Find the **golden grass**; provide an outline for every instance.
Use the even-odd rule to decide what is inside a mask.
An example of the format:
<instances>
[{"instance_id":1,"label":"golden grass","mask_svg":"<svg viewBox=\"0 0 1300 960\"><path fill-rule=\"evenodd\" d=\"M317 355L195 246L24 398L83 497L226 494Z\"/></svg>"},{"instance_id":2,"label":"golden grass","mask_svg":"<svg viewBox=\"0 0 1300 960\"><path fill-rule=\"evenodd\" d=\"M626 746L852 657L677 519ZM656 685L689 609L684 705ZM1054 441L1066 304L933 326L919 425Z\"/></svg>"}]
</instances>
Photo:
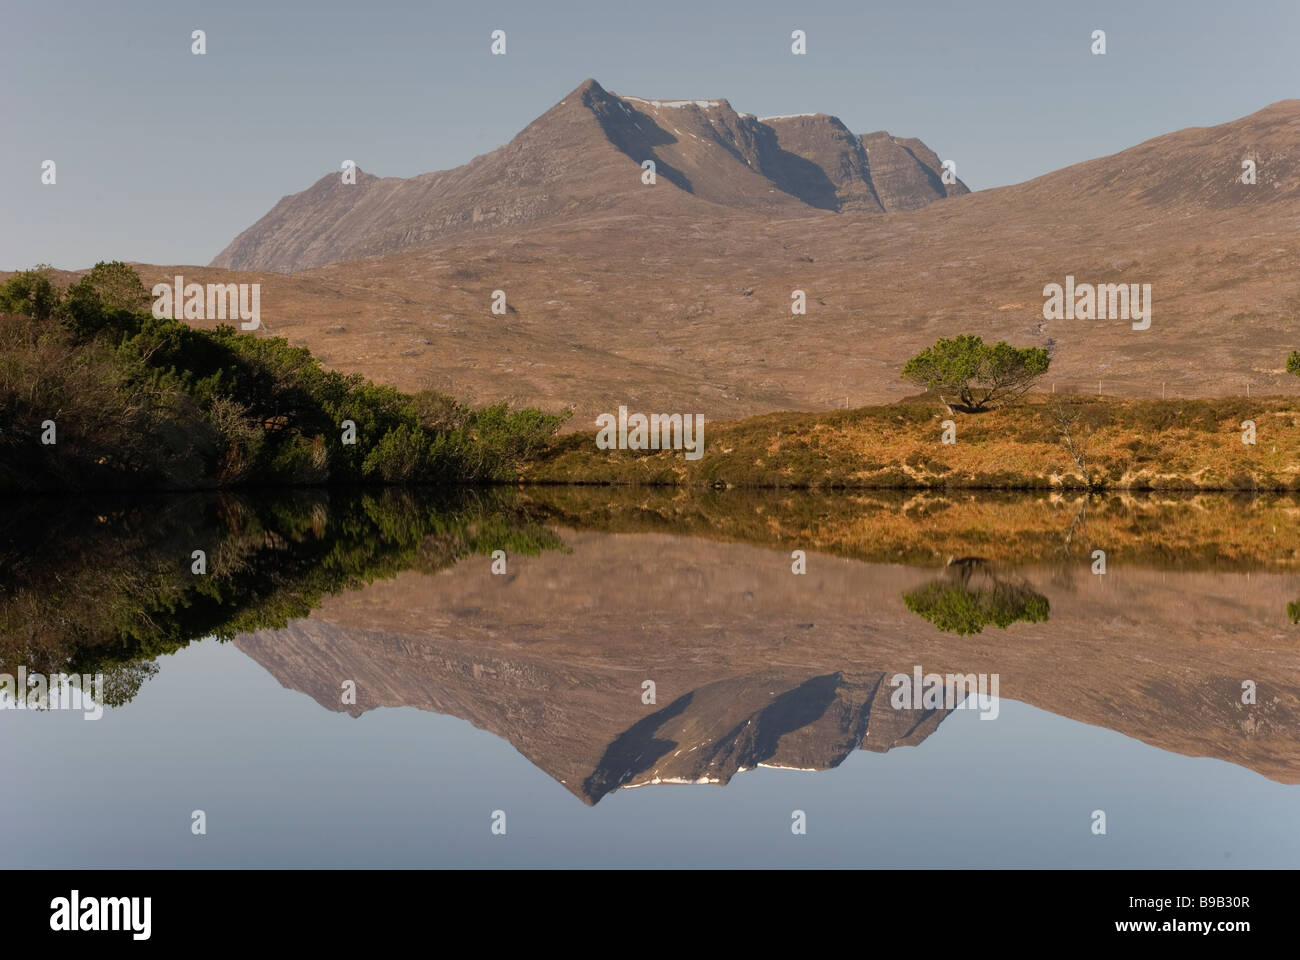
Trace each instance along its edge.
<instances>
[{"instance_id":1,"label":"golden grass","mask_svg":"<svg viewBox=\"0 0 1300 960\"><path fill-rule=\"evenodd\" d=\"M704 456L688 462L681 451L604 451L596 449L593 434L564 435L524 469L521 480L538 483L617 483L759 487L897 489L1087 489L1175 491L1300 491L1300 401L1289 397L1150 400L1033 396L1016 406L979 414L949 413L936 398L836 412L771 414L733 422L706 423ZM1079 419L1070 429L1076 443L1087 440L1087 477L1065 446L1059 410L1076 410ZM941 439L945 419L956 423L956 443L944 444ZM1255 422L1255 444L1243 444L1243 421Z\"/></svg>"}]
</instances>

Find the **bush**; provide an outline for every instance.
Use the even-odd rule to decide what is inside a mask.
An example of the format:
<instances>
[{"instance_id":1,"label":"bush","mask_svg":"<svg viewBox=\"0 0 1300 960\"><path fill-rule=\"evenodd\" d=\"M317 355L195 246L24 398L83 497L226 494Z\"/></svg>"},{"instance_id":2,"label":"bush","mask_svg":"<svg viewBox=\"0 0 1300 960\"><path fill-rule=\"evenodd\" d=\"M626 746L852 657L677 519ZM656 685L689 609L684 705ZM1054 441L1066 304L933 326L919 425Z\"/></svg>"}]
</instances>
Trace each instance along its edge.
<instances>
[{"instance_id":1,"label":"bush","mask_svg":"<svg viewBox=\"0 0 1300 960\"><path fill-rule=\"evenodd\" d=\"M0 288L0 312L23 315L39 321L47 320L54 315L61 301L61 292L53 286L51 278L52 268L47 265L39 265L33 269L16 273Z\"/></svg>"},{"instance_id":2,"label":"bush","mask_svg":"<svg viewBox=\"0 0 1300 960\"><path fill-rule=\"evenodd\" d=\"M0 490L227 486L256 483L494 481L514 478L521 460L538 451L566 417L499 404L475 411L447 396L427 391L413 396L324 368L310 352L281 339L240 333L226 323L209 332L144 311L145 289L129 265L102 262L64 292L53 285L48 267L16 274L0 288L0 378ZM40 424L55 419L59 436L55 447L39 443ZM342 444L342 423L355 423L356 443Z\"/></svg>"},{"instance_id":3,"label":"bush","mask_svg":"<svg viewBox=\"0 0 1300 960\"><path fill-rule=\"evenodd\" d=\"M425 472L429 442L421 429L404 424L393 430L386 432L365 458L363 465L363 474L367 480L381 480L388 483L402 482L421 478Z\"/></svg>"},{"instance_id":4,"label":"bush","mask_svg":"<svg viewBox=\"0 0 1300 960\"><path fill-rule=\"evenodd\" d=\"M124 263L100 261L79 281L67 289L58 310L60 319L79 339L87 339L110 329L114 332L113 341L118 342L139 330L140 314L149 307L150 297L135 271Z\"/></svg>"},{"instance_id":5,"label":"bush","mask_svg":"<svg viewBox=\"0 0 1300 960\"><path fill-rule=\"evenodd\" d=\"M413 395L411 399L420 423L428 431L444 431L459 430L465 427L473 415L468 408L450 396L432 391L424 390Z\"/></svg>"}]
</instances>

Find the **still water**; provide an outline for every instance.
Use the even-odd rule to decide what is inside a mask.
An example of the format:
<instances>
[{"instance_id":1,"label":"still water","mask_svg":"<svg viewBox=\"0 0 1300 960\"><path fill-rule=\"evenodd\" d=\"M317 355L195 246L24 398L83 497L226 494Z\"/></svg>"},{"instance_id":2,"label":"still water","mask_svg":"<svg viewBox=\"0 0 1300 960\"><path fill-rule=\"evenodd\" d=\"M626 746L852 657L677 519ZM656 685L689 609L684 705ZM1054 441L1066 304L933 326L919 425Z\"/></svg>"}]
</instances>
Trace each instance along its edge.
<instances>
[{"instance_id":1,"label":"still water","mask_svg":"<svg viewBox=\"0 0 1300 960\"><path fill-rule=\"evenodd\" d=\"M764 495L558 490L424 497L389 492L12 504L0 533L0 671L103 673L107 708L97 721L70 710L0 710L2 867L419 867L423 866L1300 867L1300 580L1291 500L1062 500L1041 498ZM992 697L950 692L965 681ZM921 676L915 703L901 696Z\"/></svg>"}]
</instances>

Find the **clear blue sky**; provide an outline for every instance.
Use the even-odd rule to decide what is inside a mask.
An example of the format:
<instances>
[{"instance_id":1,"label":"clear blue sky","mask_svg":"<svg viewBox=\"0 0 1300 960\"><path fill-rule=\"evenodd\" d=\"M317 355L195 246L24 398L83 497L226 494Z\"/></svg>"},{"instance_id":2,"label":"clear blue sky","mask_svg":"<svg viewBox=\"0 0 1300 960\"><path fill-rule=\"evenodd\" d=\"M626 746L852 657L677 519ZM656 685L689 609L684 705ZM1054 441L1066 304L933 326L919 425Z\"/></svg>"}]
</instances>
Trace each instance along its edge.
<instances>
[{"instance_id":1,"label":"clear blue sky","mask_svg":"<svg viewBox=\"0 0 1300 960\"><path fill-rule=\"evenodd\" d=\"M974 2L677 2L407 2L128 0L5 0L0 41L0 269L45 262L71 269L104 259L203 264L284 195L303 189L347 159L380 176L405 176L457 166L502 144L589 75L616 92L655 98L728 98L736 109L761 115L817 111L835 114L857 133L879 130L924 139L975 189L1018 182L1182 127L1219 124L1300 94L1300 4L1296 0L1072 3L1037 0ZM791 56L789 35L796 27L808 32L808 55ZM506 29L509 53L491 57L489 34ZM1089 54L1091 31L1107 30L1107 56ZM206 30L207 55L190 55L190 32ZM40 184L41 161L57 161L57 185Z\"/></svg>"}]
</instances>

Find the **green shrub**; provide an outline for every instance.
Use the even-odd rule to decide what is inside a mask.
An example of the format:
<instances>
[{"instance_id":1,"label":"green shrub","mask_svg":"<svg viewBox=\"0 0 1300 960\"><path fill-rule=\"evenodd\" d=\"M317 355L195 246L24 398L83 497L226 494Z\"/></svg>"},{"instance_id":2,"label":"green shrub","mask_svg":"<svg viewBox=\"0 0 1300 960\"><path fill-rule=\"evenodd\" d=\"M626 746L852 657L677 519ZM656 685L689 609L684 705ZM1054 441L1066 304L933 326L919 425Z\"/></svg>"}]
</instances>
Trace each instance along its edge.
<instances>
[{"instance_id":1,"label":"green shrub","mask_svg":"<svg viewBox=\"0 0 1300 960\"><path fill-rule=\"evenodd\" d=\"M53 285L48 267L16 274L0 288L0 456L0 490L230 486L259 483L386 482L485 482L513 479L522 460L540 450L566 417L499 404L475 411L442 394L423 392L414 396L325 368L309 351L278 338L241 333L226 323L209 332L144 311L148 294L129 265L102 262L64 292ZM55 418L59 441L52 447L39 444L40 423ZM343 422L355 424L355 443L342 443Z\"/></svg>"}]
</instances>

